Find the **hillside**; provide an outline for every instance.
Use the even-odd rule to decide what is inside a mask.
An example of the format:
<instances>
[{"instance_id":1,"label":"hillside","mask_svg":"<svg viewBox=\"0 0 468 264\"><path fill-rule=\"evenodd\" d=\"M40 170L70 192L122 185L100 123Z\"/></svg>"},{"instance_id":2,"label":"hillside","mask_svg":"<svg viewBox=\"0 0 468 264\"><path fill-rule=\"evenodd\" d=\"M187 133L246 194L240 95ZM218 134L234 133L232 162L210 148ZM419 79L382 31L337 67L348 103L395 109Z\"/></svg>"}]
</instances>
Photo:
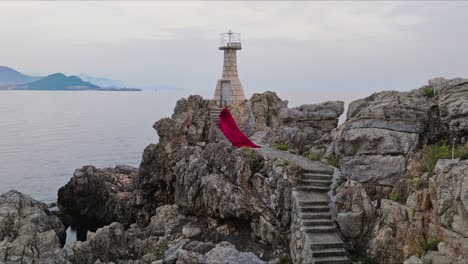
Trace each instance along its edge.
<instances>
[{"instance_id":1,"label":"hillside","mask_svg":"<svg viewBox=\"0 0 468 264\"><path fill-rule=\"evenodd\" d=\"M85 74L81 74L77 76L82 79L84 81L92 83L104 88L123 88L128 86L124 83L120 81L107 78L97 77L92 76Z\"/></svg>"},{"instance_id":2,"label":"hillside","mask_svg":"<svg viewBox=\"0 0 468 264\"><path fill-rule=\"evenodd\" d=\"M19 72L11 68L3 66L0 66L0 84L14 84L12 85L19 84L23 84L35 81L39 79L41 77L35 77L26 75Z\"/></svg>"},{"instance_id":3,"label":"hillside","mask_svg":"<svg viewBox=\"0 0 468 264\"><path fill-rule=\"evenodd\" d=\"M89 82L84 81L78 77L74 76L67 76L61 73L57 73L50 75L30 83L25 84L18 87L17 89L40 90L96 90L100 89L100 87Z\"/></svg>"}]
</instances>

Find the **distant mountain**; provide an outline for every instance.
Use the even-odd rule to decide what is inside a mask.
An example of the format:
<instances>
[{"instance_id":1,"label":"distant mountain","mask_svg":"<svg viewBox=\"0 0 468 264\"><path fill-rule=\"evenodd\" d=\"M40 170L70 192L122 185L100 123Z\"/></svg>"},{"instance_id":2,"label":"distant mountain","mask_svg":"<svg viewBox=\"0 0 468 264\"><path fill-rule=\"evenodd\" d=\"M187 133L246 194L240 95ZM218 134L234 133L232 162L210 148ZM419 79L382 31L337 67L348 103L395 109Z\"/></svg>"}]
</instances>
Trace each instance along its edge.
<instances>
[{"instance_id":1,"label":"distant mountain","mask_svg":"<svg viewBox=\"0 0 468 264\"><path fill-rule=\"evenodd\" d=\"M129 88L124 84L122 82L104 78L98 78L87 75L80 75L85 77L85 80L73 75L67 76L61 73L57 73L44 77L37 77L25 75L11 68L3 66L0 66L0 90L86 90L109 91L141 91L141 89L135 88Z\"/></svg>"},{"instance_id":2,"label":"distant mountain","mask_svg":"<svg viewBox=\"0 0 468 264\"><path fill-rule=\"evenodd\" d=\"M85 74L81 74L77 76L79 77L83 80L97 85L101 87L108 88L120 88L127 87L127 86L124 82L116 80L105 78L100 77L96 77Z\"/></svg>"},{"instance_id":3,"label":"distant mountain","mask_svg":"<svg viewBox=\"0 0 468 264\"><path fill-rule=\"evenodd\" d=\"M42 77L36 77L25 75L11 68L3 66L0 66L0 84L3 85L9 85L7 84L14 86L14 85L23 84L35 81L41 78Z\"/></svg>"},{"instance_id":4,"label":"distant mountain","mask_svg":"<svg viewBox=\"0 0 468 264\"><path fill-rule=\"evenodd\" d=\"M83 81L83 80L76 76L67 76L61 73L56 73L51 75L50 75L40 79L33 82L18 86L16 89L39 90L100 90L100 87L92 83Z\"/></svg>"}]
</instances>

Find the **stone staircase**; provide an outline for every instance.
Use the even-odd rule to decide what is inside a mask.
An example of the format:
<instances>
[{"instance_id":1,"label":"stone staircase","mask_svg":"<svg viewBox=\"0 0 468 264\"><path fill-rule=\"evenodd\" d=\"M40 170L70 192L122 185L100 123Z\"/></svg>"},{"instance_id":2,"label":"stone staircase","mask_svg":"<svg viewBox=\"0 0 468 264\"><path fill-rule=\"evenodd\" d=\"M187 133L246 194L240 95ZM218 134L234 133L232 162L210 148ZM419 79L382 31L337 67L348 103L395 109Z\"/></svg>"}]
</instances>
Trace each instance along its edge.
<instances>
[{"instance_id":1,"label":"stone staircase","mask_svg":"<svg viewBox=\"0 0 468 264\"><path fill-rule=\"evenodd\" d=\"M333 168L318 161L313 161L307 158L284 151L279 150L266 147L263 147L255 150L264 157L279 158L298 164L304 170L296 186L292 192L292 214L290 252L294 264L336 264L351 263L343 241L340 236L329 208L329 198L328 194L332 180Z\"/></svg>"},{"instance_id":2,"label":"stone staircase","mask_svg":"<svg viewBox=\"0 0 468 264\"><path fill-rule=\"evenodd\" d=\"M296 201L297 205L300 230L306 233L305 240L309 240L305 244L310 247L312 260L306 260L305 263L324 264L333 264L350 263L349 257L342 240L338 234L335 223L333 219L328 205L329 201L328 192L330 188L332 176L332 171L320 169L305 169L301 177L298 182L295 192Z\"/></svg>"},{"instance_id":3,"label":"stone staircase","mask_svg":"<svg viewBox=\"0 0 468 264\"><path fill-rule=\"evenodd\" d=\"M210 119L212 123L217 125L219 128L219 116L222 110L222 108L216 106L212 106L210 109Z\"/></svg>"}]
</instances>

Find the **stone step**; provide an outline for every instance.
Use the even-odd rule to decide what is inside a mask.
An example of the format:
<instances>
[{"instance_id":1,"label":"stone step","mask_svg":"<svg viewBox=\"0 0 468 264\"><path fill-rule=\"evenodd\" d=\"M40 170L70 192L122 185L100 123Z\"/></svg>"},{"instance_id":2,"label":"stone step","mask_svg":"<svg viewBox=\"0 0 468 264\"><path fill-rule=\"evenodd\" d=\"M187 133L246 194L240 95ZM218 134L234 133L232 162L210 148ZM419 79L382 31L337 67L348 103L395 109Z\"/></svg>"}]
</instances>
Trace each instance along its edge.
<instances>
[{"instance_id":1,"label":"stone step","mask_svg":"<svg viewBox=\"0 0 468 264\"><path fill-rule=\"evenodd\" d=\"M334 233L336 232L336 228L333 226L309 226L305 227L305 232L308 233Z\"/></svg>"},{"instance_id":2,"label":"stone step","mask_svg":"<svg viewBox=\"0 0 468 264\"><path fill-rule=\"evenodd\" d=\"M299 179L298 182L300 186L322 186L327 187L331 185L331 181L327 180L323 180L307 179Z\"/></svg>"},{"instance_id":3,"label":"stone step","mask_svg":"<svg viewBox=\"0 0 468 264\"><path fill-rule=\"evenodd\" d=\"M312 244L311 247L314 250L326 249L333 248L343 248L344 245L343 242L322 242L320 243Z\"/></svg>"},{"instance_id":4,"label":"stone step","mask_svg":"<svg viewBox=\"0 0 468 264\"><path fill-rule=\"evenodd\" d=\"M303 173L302 175L302 179L307 180L331 180L332 178L332 176L331 175L323 174L307 173Z\"/></svg>"},{"instance_id":5,"label":"stone step","mask_svg":"<svg viewBox=\"0 0 468 264\"><path fill-rule=\"evenodd\" d=\"M331 219L331 213L329 212L316 213L314 212L305 212L301 214L301 218L304 220L315 219Z\"/></svg>"},{"instance_id":6,"label":"stone step","mask_svg":"<svg viewBox=\"0 0 468 264\"><path fill-rule=\"evenodd\" d=\"M306 206L302 207L300 206L299 208L300 212L329 212L329 207L327 206Z\"/></svg>"},{"instance_id":7,"label":"stone step","mask_svg":"<svg viewBox=\"0 0 468 264\"><path fill-rule=\"evenodd\" d=\"M334 226L334 221L330 219L306 219L308 220L303 220L303 225L306 226Z\"/></svg>"},{"instance_id":8,"label":"stone step","mask_svg":"<svg viewBox=\"0 0 468 264\"><path fill-rule=\"evenodd\" d=\"M302 206L328 206L329 201L325 200L323 201L299 201L299 205Z\"/></svg>"},{"instance_id":9,"label":"stone step","mask_svg":"<svg viewBox=\"0 0 468 264\"><path fill-rule=\"evenodd\" d=\"M314 258L314 264L337 264L350 263L350 262L347 256L338 256L334 257L326 257Z\"/></svg>"},{"instance_id":10,"label":"stone step","mask_svg":"<svg viewBox=\"0 0 468 264\"><path fill-rule=\"evenodd\" d=\"M339 248L333 248L321 249L317 249L313 250L312 255L314 258L319 257L326 257L343 256L347 256L347 253L345 249L341 247Z\"/></svg>"},{"instance_id":11,"label":"stone step","mask_svg":"<svg viewBox=\"0 0 468 264\"><path fill-rule=\"evenodd\" d=\"M330 170L322 169L324 170L320 169L304 169L303 172L303 174L320 174L329 175L333 175L333 171L331 168Z\"/></svg>"},{"instance_id":12,"label":"stone step","mask_svg":"<svg viewBox=\"0 0 468 264\"><path fill-rule=\"evenodd\" d=\"M298 186L297 189L301 191L308 192L328 192L330 190L329 187L313 186Z\"/></svg>"}]
</instances>

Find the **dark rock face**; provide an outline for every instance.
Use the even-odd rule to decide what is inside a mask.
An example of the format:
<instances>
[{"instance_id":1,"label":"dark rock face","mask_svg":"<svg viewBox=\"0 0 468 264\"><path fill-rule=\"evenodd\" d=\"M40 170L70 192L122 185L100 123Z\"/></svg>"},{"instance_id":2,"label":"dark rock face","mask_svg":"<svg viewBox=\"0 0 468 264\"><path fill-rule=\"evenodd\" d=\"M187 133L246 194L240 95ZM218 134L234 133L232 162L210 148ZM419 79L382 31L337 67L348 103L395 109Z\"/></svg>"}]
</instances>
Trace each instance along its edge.
<instances>
[{"instance_id":1,"label":"dark rock face","mask_svg":"<svg viewBox=\"0 0 468 264\"><path fill-rule=\"evenodd\" d=\"M39 202L28 196L12 190L0 196L0 262L13 263L37 263L41 260L49 260L58 254L61 243L65 238L65 230L64 226L57 216L51 213L47 208L46 204Z\"/></svg>"},{"instance_id":2,"label":"dark rock face","mask_svg":"<svg viewBox=\"0 0 468 264\"><path fill-rule=\"evenodd\" d=\"M58 204L61 208L63 213L87 218L91 221L96 221L102 225L117 221L127 227L136 220L137 216L135 205L135 186L134 182L137 176L138 169L128 166L117 166L114 168L97 169L93 166L85 166L75 171L74 175L67 184L58 190Z\"/></svg>"}]
</instances>

